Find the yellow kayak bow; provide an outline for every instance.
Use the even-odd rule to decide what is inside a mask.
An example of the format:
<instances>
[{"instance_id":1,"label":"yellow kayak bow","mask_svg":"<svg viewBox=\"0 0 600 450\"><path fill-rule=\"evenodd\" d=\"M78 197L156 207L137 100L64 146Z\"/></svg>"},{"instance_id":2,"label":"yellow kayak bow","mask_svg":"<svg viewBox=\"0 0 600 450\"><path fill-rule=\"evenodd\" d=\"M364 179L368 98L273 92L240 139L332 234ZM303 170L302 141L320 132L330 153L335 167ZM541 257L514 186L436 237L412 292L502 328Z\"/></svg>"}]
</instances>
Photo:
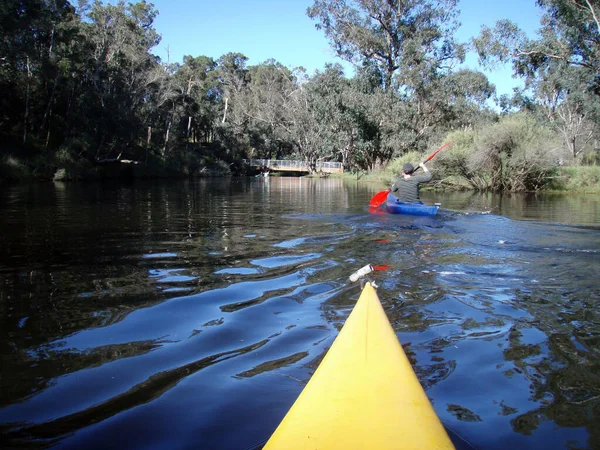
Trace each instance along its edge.
<instances>
[{"instance_id":1,"label":"yellow kayak bow","mask_svg":"<svg viewBox=\"0 0 600 450\"><path fill-rule=\"evenodd\" d=\"M395 334L372 285L367 282L351 314L323 360L310 380L265 446L264 450L283 449L367 449L374 450L397 449L455 449L447 433L437 416Z\"/></svg>"}]
</instances>

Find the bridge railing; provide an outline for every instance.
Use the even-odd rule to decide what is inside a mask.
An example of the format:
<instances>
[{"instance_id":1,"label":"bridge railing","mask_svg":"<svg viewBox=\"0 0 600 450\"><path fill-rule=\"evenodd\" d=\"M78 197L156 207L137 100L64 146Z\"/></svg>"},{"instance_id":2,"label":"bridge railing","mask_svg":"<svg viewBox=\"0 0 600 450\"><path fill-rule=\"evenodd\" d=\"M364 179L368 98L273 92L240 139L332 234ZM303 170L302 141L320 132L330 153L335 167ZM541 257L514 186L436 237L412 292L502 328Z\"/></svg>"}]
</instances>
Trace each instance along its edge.
<instances>
[{"instance_id":1,"label":"bridge railing","mask_svg":"<svg viewBox=\"0 0 600 450\"><path fill-rule=\"evenodd\" d=\"M308 172L309 170L307 162L295 160L283 160L261 159L244 159L244 163L254 167L265 167L271 170L291 171ZM329 162L321 161L316 163L316 170L321 172L336 173L343 173L343 167L340 162Z\"/></svg>"}]
</instances>

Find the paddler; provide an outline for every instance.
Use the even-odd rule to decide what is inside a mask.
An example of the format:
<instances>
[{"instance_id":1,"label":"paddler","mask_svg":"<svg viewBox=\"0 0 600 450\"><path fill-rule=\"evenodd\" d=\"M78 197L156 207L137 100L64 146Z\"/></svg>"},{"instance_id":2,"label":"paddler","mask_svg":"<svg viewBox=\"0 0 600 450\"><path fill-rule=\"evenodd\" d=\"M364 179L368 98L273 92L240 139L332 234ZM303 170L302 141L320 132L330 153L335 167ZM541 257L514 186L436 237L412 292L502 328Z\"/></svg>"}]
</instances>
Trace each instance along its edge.
<instances>
[{"instance_id":1,"label":"paddler","mask_svg":"<svg viewBox=\"0 0 600 450\"><path fill-rule=\"evenodd\" d=\"M413 165L409 163L403 165L401 177L391 186L391 193L397 197L399 202L408 202L412 203L416 202L420 202L419 191L420 185L428 182L432 179L432 175L422 161L419 165L423 170L423 174L414 175L415 169Z\"/></svg>"}]
</instances>

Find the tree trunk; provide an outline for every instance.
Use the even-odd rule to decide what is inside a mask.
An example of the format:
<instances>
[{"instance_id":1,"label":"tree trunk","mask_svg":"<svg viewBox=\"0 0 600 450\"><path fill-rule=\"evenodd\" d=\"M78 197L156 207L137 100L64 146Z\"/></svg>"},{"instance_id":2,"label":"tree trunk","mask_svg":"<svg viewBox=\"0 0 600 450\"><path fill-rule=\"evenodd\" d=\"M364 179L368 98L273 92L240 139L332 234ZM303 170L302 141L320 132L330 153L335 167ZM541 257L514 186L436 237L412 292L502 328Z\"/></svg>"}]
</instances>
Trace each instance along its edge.
<instances>
[{"instance_id":1,"label":"tree trunk","mask_svg":"<svg viewBox=\"0 0 600 450\"><path fill-rule=\"evenodd\" d=\"M29 61L29 57L27 55L26 58L27 79L26 90L25 108L24 117L23 140L23 144L27 143L28 131L29 107L30 93L30 86L31 74Z\"/></svg>"},{"instance_id":2,"label":"tree trunk","mask_svg":"<svg viewBox=\"0 0 600 450\"><path fill-rule=\"evenodd\" d=\"M169 139L169 134L172 121L170 120L169 120L165 134L165 138L163 147L162 152L163 156L164 155L166 154L166 150Z\"/></svg>"},{"instance_id":3,"label":"tree trunk","mask_svg":"<svg viewBox=\"0 0 600 450\"><path fill-rule=\"evenodd\" d=\"M95 158L97 160L99 159L101 150L104 144L106 136L105 131L104 131L101 138L99 146L98 146Z\"/></svg>"},{"instance_id":4,"label":"tree trunk","mask_svg":"<svg viewBox=\"0 0 600 450\"><path fill-rule=\"evenodd\" d=\"M50 108L50 110L48 114L48 127L46 135L45 144L44 149L47 150L48 148L51 132L51 126L52 108Z\"/></svg>"},{"instance_id":5,"label":"tree trunk","mask_svg":"<svg viewBox=\"0 0 600 450\"><path fill-rule=\"evenodd\" d=\"M57 89L59 74L57 74L55 78L51 94L47 104L45 112L40 125L38 133L38 137L39 137L49 116L50 114L51 116L52 107Z\"/></svg>"},{"instance_id":6,"label":"tree trunk","mask_svg":"<svg viewBox=\"0 0 600 450\"><path fill-rule=\"evenodd\" d=\"M169 139L170 130L175 114L175 103L173 103L172 107L171 116L168 121L167 128L165 134L165 138L164 145L162 150L162 154L165 155Z\"/></svg>"},{"instance_id":7,"label":"tree trunk","mask_svg":"<svg viewBox=\"0 0 600 450\"><path fill-rule=\"evenodd\" d=\"M228 106L228 99L226 96L225 101L224 114L222 119L222 123L225 123L226 119L227 112Z\"/></svg>"},{"instance_id":8,"label":"tree trunk","mask_svg":"<svg viewBox=\"0 0 600 450\"><path fill-rule=\"evenodd\" d=\"M72 105L74 97L75 88L75 84L73 83L72 83L67 103L67 108L65 116L66 129L65 134L65 141L69 138L71 129L71 119L70 121Z\"/></svg>"},{"instance_id":9,"label":"tree trunk","mask_svg":"<svg viewBox=\"0 0 600 450\"><path fill-rule=\"evenodd\" d=\"M146 150L145 153L145 163L147 166L149 148L150 146L152 131L152 127L148 125L147 132Z\"/></svg>"}]
</instances>

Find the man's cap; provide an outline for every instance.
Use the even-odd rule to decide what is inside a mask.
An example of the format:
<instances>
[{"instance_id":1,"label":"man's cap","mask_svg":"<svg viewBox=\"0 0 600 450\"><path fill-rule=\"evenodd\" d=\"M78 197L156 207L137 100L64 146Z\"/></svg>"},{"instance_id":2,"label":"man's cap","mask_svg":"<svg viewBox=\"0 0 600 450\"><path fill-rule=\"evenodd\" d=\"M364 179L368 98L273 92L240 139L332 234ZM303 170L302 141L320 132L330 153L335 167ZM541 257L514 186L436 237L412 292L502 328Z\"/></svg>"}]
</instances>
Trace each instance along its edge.
<instances>
[{"instance_id":1,"label":"man's cap","mask_svg":"<svg viewBox=\"0 0 600 450\"><path fill-rule=\"evenodd\" d=\"M404 173L408 174L412 174L414 171L415 170L412 164L408 163L403 165L403 169Z\"/></svg>"}]
</instances>

